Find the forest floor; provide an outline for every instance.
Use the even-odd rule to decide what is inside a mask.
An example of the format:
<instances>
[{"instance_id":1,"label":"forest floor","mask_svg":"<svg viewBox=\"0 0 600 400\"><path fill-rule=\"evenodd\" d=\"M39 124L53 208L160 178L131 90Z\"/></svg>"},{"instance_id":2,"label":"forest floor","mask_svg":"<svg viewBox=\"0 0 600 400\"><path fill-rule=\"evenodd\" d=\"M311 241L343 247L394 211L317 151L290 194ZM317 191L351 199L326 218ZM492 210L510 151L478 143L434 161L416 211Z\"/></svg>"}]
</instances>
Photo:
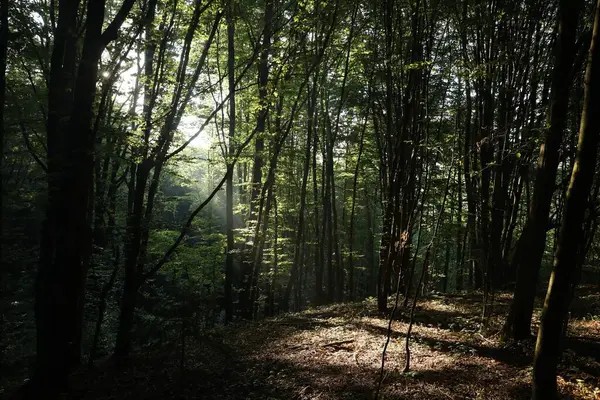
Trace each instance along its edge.
<instances>
[{"instance_id":1,"label":"forest floor","mask_svg":"<svg viewBox=\"0 0 600 400\"><path fill-rule=\"evenodd\" d=\"M187 339L183 369L181 363L181 346L151 351L137 357L128 369L119 371L108 367L74 376L71 398L78 399L374 399L380 372L382 349L387 337L388 317L377 313L374 301L367 301L323 307L257 322L243 322L207 331L198 340ZM403 374L405 338L410 310L399 307L393 324L379 399L527 399L530 395L531 366L535 339L506 345L499 342L499 331L510 300L508 295L496 295L492 315L483 328L481 318L481 297L475 294L466 296L431 296L418 302L410 347L412 356L410 372ZM559 387L563 398L582 399L600 399L600 292L583 289L573 307L568 339L558 376ZM535 317L537 326L539 309Z\"/></svg>"}]
</instances>

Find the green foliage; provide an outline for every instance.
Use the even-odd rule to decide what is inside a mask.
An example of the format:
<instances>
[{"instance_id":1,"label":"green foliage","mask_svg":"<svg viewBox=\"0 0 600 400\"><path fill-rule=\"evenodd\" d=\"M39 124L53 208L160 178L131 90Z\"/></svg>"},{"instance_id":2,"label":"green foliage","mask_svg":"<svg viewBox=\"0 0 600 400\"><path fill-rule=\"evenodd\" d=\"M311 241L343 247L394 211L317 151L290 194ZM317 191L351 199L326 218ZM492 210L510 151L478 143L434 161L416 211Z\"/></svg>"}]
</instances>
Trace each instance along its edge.
<instances>
[{"instance_id":1,"label":"green foliage","mask_svg":"<svg viewBox=\"0 0 600 400\"><path fill-rule=\"evenodd\" d=\"M138 1L117 38L103 53L92 115L94 171L90 181L91 200L88 225L94 242L86 284L84 354L89 354L102 294L107 292L99 349L102 355L112 352L121 309L126 265L135 265L140 276L152 269L184 232L184 237L156 274L140 284L133 336L137 345L151 346L178 340L184 321L190 336L221 321L225 303L225 261L228 250L234 260L233 303L238 314L250 274L257 270L257 303L252 311L260 317L272 301L274 309L301 309L325 300L317 296L335 279L342 279L342 298L362 299L374 306L382 247L398 248L404 233L410 237L408 263L391 262L405 271L415 265L414 286L422 269L429 243L433 251L429 261L428 288L437 290L446 279L449 291L457 290L456 277L463 271L464 289L476 286L466 282L475 256L471 238L481 241L492 220L484 221L483 210L501 210L502 249L497 266L507 266L525 222L539 145L543 144L550 87L550 53L555 23L552 12L544 12L533 25L534 2L490 8L482 2L395 2L392 25L386 26L385 7L377 2L319 1L275 2L273 33L266 49L262 47L266 3L235 1L234 24L235 115L229 115L227 20L222 17L196 82L192 81L218 11L226 11L228 2L212 2L201 16L193 33L187 67L180 67L181 54L196 2L158 1L156 17L148 24ZM49 191L47 177L49 78L55 36L47 3L19 0L12 8L2 162L3 201L3 312L8 320L2 332L8 343L2 355L7 359L34 352L33 304L31 294L36 273L39 237ZM573 96L568 116L555 197L551 207L558 221L574 149L580 97ZM223 186L187 226L191 213L211 195L233 161L233 248L227 248L226 192ZM548 275L554 251L554 230L545 245L543 277ZM268 61L267 85L259 88L260 57ZM129 259L136 228L140 231L140 255ZM387 207L391 204L393 229L384 232ZM264 132L258 132L258 114L268 112ZM117 11L117 3L108 1L106 22ZM201 129L199 136L175 155L171 154ZM171 127L164 124L171 110L179 110ZM141 221L134 225L134 208L141 202ZM467 226L469 206L474 209L475 227ZM65 98L73 94L74 81L63 86ZM140 185L139 174L150 164L148 179ZM74 45L75 62L81 57L81 39ZM491 178L483 199L483 178L489 170ZM289 304L282 304L286 289L294 287ZM254 168L260 168L262 180L254 186ZM502 190L501 206L494 204L494 192ZM323 286L316 288L317 272L322 271ZM235 119L234 137L229 137L229 124ZM597 273L595 252L589 266ZM165 160L155 155L166 148ZM508 212L516 201L515 218ZM275 181L266 180L272 167ZM116 266L116 281L108 286ZM490 150L487 162L482 150Z\"/></svg>"}]
</instances>

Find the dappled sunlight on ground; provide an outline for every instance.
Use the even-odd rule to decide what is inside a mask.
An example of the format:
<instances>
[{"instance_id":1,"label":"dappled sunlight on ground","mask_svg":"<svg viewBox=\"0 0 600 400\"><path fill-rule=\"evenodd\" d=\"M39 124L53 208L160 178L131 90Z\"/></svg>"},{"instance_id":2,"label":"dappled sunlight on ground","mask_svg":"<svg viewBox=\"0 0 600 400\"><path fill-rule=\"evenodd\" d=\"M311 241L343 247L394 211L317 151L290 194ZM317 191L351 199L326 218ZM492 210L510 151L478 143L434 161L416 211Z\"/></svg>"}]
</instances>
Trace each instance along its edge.
<instances>
[{"instance_id":1,"label":"dappled sunlight on ground","mask_svg":"<svg viewBox=\"0 0 600 400\"><path fill-rule=\"evenodd\" d=\"M129 370L118 372L108 371L87 378L73 398L222 399L373 399L379 378L382 351L387 335L388 317L378 313L372 300L317 308L262 321L243 322L205 332L202 336L187 341L183 371L180 362L180 348L176 345L143 355ZM530 381L534 339L521 343L501 344L498 333L510 300L506 295L497 295L490 317L484 326L481 316L481 296L475 294L466 296L433 296L418 303L411 342L411 370L407 373L402 372L405 361L405 334L408 327L410 310L400 307L395 314L386 359L380 399L528 399L530 395ZM565 345L565 360L559 371L559 387L564 396L575 399L595 399L600 393L600 379L600 346L596 319L575 319L570 326L571 336ZM594 305L588 302L583 306L593 309Z\"/></svg>"}]
</instances>

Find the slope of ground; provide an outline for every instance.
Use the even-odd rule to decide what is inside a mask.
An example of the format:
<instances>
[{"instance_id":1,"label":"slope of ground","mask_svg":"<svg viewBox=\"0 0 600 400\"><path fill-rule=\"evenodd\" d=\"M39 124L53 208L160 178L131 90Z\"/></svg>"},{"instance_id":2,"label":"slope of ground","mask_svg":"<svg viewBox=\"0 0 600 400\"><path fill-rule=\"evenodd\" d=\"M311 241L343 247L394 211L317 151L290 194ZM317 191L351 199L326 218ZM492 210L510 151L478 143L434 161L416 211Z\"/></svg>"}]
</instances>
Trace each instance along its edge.
<instances>
[{"instance_id":1,"label":"slope of ground","mask_svg":"<svg viewBox=\"0 0 600 400\"><path fill-rule=\"evenodd\" d=\"M374 399L381 368L382 349L387 337L388 318L376 312L374 303L368 300L364 302L323 307L259 322L245 322L207 332L195 340L188 338L182 360L181 344L150 351L135 359L127 370L118 370L107 365L100 370L76 374L73 378L73 390L69 398L80 399ZM498 332L510 298L498 295L493 308L494 315L482 326L480 296L431 296L418 304L410 348L412 356L410 373L402 373L405 357L405 333L408 326L408 310L398 308L392 327L379 399L529 399L533 340L505 346L498 341ZM573 308L570 332L559 373L559 387L564 398L583 399L600 399L600 325L599 316L600 296L591 292L581 294Z\"/></svg>"}]
</instances>

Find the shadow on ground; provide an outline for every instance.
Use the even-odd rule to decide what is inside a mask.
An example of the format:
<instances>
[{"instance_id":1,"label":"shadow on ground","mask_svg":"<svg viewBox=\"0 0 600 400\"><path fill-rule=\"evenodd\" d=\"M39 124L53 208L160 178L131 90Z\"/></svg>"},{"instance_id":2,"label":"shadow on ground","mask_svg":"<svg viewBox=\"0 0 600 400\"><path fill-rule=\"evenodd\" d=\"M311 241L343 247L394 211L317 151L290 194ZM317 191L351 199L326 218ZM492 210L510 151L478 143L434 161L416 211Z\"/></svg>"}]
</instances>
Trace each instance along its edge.
<instances>
[{"instance_id":1,"label":"shadow on ground","mask_svg":"<svg viewBox=\"0 0 600 400\"><path fill-rule=\"evenodd\" d=\"M260 322L243 322L205 333L202 337L188 338L183 354L178 344L145 351L132 360L130 367L119 370L107 365L95 370L74 374L69 399L221 399L225 400L250 399L374 399L380 375L381 351L387 334L388 316L377 313L373 305L363 302L319 308ZM412 367L409 373L403 373L405 332L408 320L408 310L402 309L395 313L379 399L527 399L530 395L529 381L533 341L507 346L500 344L494 334L481 335L480 296L433 296L420 302L415 313L415 329L411 339ZM565 361L560 373L570 382L585 381L591 388L600 384L600 344L587 336L569 338L565 345ZM560 388L569 398L589 399L577 391L577 382ZM508 305L507 298L498 297L493 309L500 317Z\"/></svg>"}]
</instances>

